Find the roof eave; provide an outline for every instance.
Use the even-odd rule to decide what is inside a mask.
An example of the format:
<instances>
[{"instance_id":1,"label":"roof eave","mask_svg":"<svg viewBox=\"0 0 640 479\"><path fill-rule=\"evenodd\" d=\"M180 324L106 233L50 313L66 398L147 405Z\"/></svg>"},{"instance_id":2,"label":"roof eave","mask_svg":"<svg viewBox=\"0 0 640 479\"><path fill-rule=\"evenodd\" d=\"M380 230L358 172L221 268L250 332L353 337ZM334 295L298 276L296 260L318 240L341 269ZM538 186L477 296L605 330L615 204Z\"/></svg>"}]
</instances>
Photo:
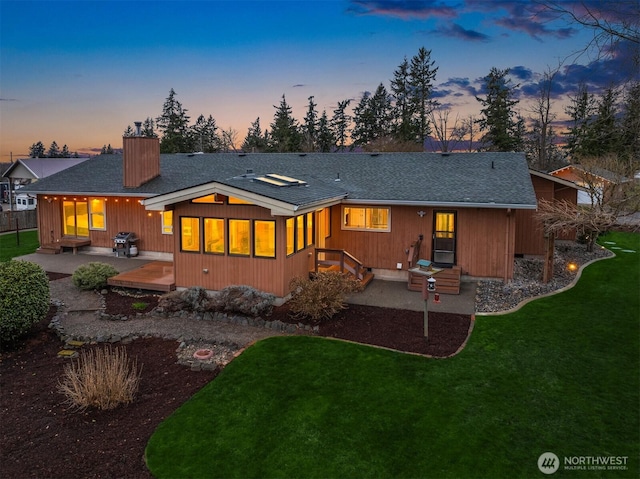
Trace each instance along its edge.
<instances>
[{"instance_id":1,"label":"roof eave","mask_svg":"<svg viewBox=\"0 0 640 479\"><path fill-rule=\"evenodd\" d=\"M434 207L457 208L476 208L499 209L518 209L533 210L537 209L537 204L521 203L500 203L490 202L486 203L476 202L450 202L428 201L415 201L393 200L371 200L345 199L341 203L350 204L379 205L404 206L419 206Z\"/></svg>"}]
</instances>

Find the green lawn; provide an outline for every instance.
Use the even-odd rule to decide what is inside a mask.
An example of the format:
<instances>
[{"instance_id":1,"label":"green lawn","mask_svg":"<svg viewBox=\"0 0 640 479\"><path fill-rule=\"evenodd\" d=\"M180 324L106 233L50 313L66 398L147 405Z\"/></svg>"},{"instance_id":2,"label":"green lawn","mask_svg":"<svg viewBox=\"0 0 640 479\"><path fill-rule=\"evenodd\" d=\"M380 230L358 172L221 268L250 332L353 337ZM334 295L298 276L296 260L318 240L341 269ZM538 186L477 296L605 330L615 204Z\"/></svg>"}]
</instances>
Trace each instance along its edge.
<instances>
[{"instance_id":1,"label":"green lawn","mask_svg":"<svg viewBox=\"0 0 640 479\"><path fill-rule=\"evenodd\" d=\"M38 234L37 230L30 230L26 231L14 232L4 234L0 234L0 262L8 261L12 258L28 254L34 253L39 246Z\"/></svg>"},{"instance_id":2,"label":"green lawn","mask_svg":"<svg viewBox=\"0 0 640 479\"><path fill-rule=\"evenodd\" d=\"M535 301L510 315L479 317L467 348L455 358L436 360L315 337L278 337L258 342L227 366L225 370L159 426L147 445L147 464L156 478L267 477L369 478L380 477L442 478L589 477L638 477L640 444L639 398L640 235L612 234L603 239L636 253L617 251L617 258L597 262L585 269L577 286L564 293ZM627 456L627 471L590 471L560 470L549 477L537 470L538 456L549 450L561 458L579 456Z\"/></svg>"}]
</instances>

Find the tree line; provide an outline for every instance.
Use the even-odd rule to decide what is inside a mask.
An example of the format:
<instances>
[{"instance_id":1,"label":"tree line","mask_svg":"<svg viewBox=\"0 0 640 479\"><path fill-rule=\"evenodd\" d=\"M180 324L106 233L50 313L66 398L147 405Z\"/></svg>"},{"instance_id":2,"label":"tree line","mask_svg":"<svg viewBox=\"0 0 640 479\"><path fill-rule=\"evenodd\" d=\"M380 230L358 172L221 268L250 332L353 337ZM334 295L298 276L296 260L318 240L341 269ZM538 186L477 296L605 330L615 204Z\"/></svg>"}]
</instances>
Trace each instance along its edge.
<instances>
[{"instance_id":1,"label":"tree line","mask_svg":"<svg viewBox=\"0 0 640 479\"><path fill-rule=\"evenodd\" d=\"M32 144L29 148L29 157L34 158L77 158L79 157L77 152L71 152L66 144L60 149L56 141L53 141L48 149L45 148L43 142L39 141Z\"/></svg>"}]
</instances>

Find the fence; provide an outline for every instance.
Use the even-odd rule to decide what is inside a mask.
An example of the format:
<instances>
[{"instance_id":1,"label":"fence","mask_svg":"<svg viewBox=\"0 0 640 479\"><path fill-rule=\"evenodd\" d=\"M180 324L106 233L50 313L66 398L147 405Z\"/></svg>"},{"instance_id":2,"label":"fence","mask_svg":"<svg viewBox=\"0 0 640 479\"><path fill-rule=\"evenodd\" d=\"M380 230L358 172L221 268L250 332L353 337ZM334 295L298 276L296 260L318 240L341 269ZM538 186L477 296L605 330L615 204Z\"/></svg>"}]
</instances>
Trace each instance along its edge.
<instances>
[{"instance_id":1,"label":"fence","mask_svg":"<svg viewBox=\"0 0 640 479\"><path fill-rule=\"evenodd\" d=\"M37 228L37 210L23 210L21 211L4 211L0 212L0 232L15 231L18 227L20 230L25 229L30 229Z\"/></svg>"}]
</instances>

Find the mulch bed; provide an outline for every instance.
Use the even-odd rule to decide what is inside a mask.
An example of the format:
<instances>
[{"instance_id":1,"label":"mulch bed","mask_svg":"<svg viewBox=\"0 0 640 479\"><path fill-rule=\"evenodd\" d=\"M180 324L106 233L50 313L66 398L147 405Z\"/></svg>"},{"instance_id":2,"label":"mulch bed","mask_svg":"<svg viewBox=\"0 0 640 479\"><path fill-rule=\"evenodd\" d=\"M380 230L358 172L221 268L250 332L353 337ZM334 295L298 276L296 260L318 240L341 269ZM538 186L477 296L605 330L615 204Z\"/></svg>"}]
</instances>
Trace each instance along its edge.
<instances>
[{"instance_id":1,"label":"mulch bed","mask_svg":"<svg viewBox=\"0 0 640 479\"><path fill-rule=\"evenodd\" d=\"M56 357L63 343L46 327L56 311L52 307L49 316L35 326L30 335L0 356L0 458L3 477L70 478L151 478L142 458L147 441L157 426L183 403L217 375L218 371L193 371L176 363L176 342L159 339L141 339L125 345L128 355L142 366L142 378L139 391L134 402L110 411L89 410L82 412L70 410L56 389L67 360ZM432 312L429 316L429 342L423 336L423 313L355 305L350 306L320 326L320 335L380 346L405 351L443 357L454 353L466 339L471 320L469 316ZM133 302L153 302L156 296L132 297L110 292L106 296L107 311L111 314L131 314ZM271 319L298 323L285 306L275 308ZM51 280L66 276L48 273Z\"/></svg>"}]
</instances>

